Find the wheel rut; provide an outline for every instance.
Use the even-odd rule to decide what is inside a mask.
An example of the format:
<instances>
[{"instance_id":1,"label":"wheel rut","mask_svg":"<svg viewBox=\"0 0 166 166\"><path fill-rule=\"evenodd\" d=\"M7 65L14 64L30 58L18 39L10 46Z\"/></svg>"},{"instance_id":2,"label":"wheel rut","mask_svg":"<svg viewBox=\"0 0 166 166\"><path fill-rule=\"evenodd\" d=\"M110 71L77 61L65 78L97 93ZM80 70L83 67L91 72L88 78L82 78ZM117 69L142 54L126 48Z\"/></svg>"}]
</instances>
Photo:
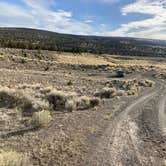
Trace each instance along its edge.
<instances>
[{"instance_id":1,"label":"wheel rut","mask_svg":"<svg viewBox=\"0 0 166 166\"><path fill-rule=\"evenodd\" d=\"M166 130L166 100L166 96L164 92L165 87L162 85L158 89L148 93L138 98L130 104L114 118L105 132L101 137L99 142L96 145L92 153L86 162L86 165L93 166L153 166L157 166L162 164L164 160L165 151L166 145L166 136L165 138ZM162 146L165 147L163 150Z\"/></svg>"}]
</instances>

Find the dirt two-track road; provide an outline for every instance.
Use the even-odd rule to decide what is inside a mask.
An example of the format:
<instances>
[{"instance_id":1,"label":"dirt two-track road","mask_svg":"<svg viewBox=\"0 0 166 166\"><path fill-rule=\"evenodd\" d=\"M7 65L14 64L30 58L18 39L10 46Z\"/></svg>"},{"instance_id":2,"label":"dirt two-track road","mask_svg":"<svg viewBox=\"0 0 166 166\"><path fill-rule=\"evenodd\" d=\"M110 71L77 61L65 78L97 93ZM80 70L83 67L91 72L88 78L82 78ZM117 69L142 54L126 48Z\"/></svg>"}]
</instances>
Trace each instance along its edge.
<instances>
[{"instance_id":1,"label":"dirt two-track road","mask_svg":"<svg viewBox=\"0 0 166 166\"><path fill-rule=\"evenodd\" d=\"M165 164L166 154L166 92L166 87L164 83L156 84L156 88L148 92L146 92L132 101L129 101L123 109L115 116L107 129L96 145L91 153L88 158L86 165L95 166L99 165L106 166L162 166ZM85 163L82 164L85 165Z\"/></svg>"}]
</instances>

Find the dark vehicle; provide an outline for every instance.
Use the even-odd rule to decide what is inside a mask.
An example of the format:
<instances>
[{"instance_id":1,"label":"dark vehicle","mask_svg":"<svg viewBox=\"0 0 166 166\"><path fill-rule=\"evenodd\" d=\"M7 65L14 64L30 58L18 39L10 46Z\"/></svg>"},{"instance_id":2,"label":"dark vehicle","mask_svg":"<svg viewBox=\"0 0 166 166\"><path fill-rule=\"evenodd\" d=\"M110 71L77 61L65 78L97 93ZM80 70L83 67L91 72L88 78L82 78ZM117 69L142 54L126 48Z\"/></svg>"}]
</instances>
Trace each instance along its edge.
<instances>
[{"instance_id":1,"label":"dark vehicle","mask_svg":"<svg viewBox=\"0 0 166 166\"><path fill-rule=\"evenodd\" d=\"M124 71L120 70L119 69L116 73L116 77L122 78L120 77L125 77L125 75Z\"/></svg>"}]
</instances>

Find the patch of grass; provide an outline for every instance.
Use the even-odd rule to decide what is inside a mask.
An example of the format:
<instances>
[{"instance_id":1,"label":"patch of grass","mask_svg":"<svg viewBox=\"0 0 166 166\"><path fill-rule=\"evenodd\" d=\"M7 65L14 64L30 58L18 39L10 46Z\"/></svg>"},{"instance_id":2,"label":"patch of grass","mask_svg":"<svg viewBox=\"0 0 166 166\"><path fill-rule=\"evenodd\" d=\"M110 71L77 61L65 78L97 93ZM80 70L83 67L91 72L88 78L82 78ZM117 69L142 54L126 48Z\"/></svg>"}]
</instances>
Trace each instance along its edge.
<instances>
[{"instance_id":1,"label":"patch of grass","mask_svg":"<svg viewBox=\"0 0 166 166\"><path fill-rule=\"evenodd\" d=\"M14 90L16 89L11 89L7 87L0 87L0 107L3 107L12 108L16 107L18 102L19 102L20 97L19 94Z\"/></svg>"},{"instance_id":2,"label":"patch of grass","mask_svg":"<svg viewBox=\"0 0 166 166\"><path fill-rule=\"evenodd\" d=\"M154 83L153 81L146 79L114 79L116 80L111 80L111 81L107 83L107 86L111 87L116 88L117 91L114 94L113 92L114 96L123 96L127 94L128 95L136 95L143 89L149 87L153 87ZM110 90L109 89L111 88L104 88L104 89L96 94L97 95L102 98L111 98L108 96L111 96Z\"/></svg>"},{"instance_id":3,"label":"patch of grass","mask_svg":"<svg viewBox=\"0 0 166 166\"><path fill-rule=\"evenodd\" d=\"M4 57L3 53L0 53L0 60L3 60L4 58Z\"/></svg>"},{"instance_id":4,"label":"patch of grass","mask_svg":"<svg viewBox=\"0 0 166 166\"><path fill-rule=\"evenodd\" d=\"M42 111L33 113L32 120L31 122L33 126L38 127L42 127L46 126L51 122L52 118L52 117L49 111L44 110Z\"/></svg>"},{"instance_id":5,"label":"patch of grass","mask_svg":"<svg viewBox=\"0 0 166 166\"><path fill-rule=\"evenodd\" d=\"M51 89L53 90L46 96L48 97L46 97L49 103L53 110L58 111L73 111L76 107L76 99L75 101L76 94L74 93L66 93L62 91L59 91L55 89Z\"/></svg>"},{"instance_id":6,"label":"patch of grass","mask_svg":"<svg viewBox=\"0 0 166 166\"><path fill-rule=\"evenodd\" d=\"M127 91L127 95L129 95L129 96L138 94L137 90L135 89L131 89Z\"/></svg>"},{"instance_id":7,"label":"patch of grass","mask_svg":"<svg viewBox=\"0 0 166 166\"><path fill-rule=\"evenodd\" d=\"M57 60L59 63L72 64L77 64L81 65L79 64L90 65L105 65L109 64L110 65L114 65L114 63L109 62L105 59L103 57L99 57L91 55L76 55L78 56L70 55L61 55L63 56L59 56Z\"/></svg>"},{"instance_id":8,"label":"patch of grass","mask_svg":"<svg viewBox=\"0 0 166 166\"><path fill-rule=\"evenodd\" d=\"M28 63L27 59L23 58L20 60L20 63L24 64Z\"/></svg>"},{"instance_id":9,"label":"patch of grass","mask_svg":"<svg viewBox=\"0 0 166 166\"><path fill-rule=\"evenodd\" d=\"M58 111L68 111L70 112L76 110L82 110L92 108L98 105L100 101L100 100L96 98L92 98L85 96L80 97L75 93L66 93L62 91L58 91L54 89L53 89L46 97L49 103L53 110Z\"/></svg>"},{"instance_id":10,"label":"patch of grass","mask_svg":"<svg viewBox=\"0 0 166 166\"><path fill-rule=\"evenodd\" d=\"M154 84L154 82L150 80L145 80L147 79L143 80L141 80L137 83L141 86L144 87L152 87Z\"/></svg>"},{"instance_id":11,"label":"patch of grass","mask_svg":"<svg viewBox=\"0 0 166 166\"><path fill-rule=\"evenodd\" d=\"M23 94L23 92L18 90L19 89L13 89L6 87L1 87L0 90L0 107L7 108L18 108L16 109L20 111L19 112L25 115L30 115L34 112L40 110L45 106L41 105L43 104L36 101L34 101L27 95Z\"/></svg>"},{"instance_id":12,"label":"patch of grass","mask_svg":"<svg viewBox=\"0 0 166 166\"><path fill-rule=\"evenodd\" d=\"M1 152L0 155L0 166L25 166L30 165L29 159L28 155L19 153L14 151L11 151L7 152Z\"/></svg>"},{"instance_id":13,"label":"patch of grass","mask_svg":"<svg viewBox=\"0 0 166 166\"><path fill-rule=\"evenodd\" d=\"M106 88L108 87L104 88L100 91L95 93L94 95L97 97L104 98L110 98L115 97L116 93L116 89L114 88Z\"/></svg>"},{"instance_id":14,"label":"patch of grass","mask_svg":"<svg viewBox=\"0 0 166 166\"><path fill-rule=\"evenodd\" d=\"M99 105L100 101L98 98L92 98L85 96L83 96L77 99L77 109L81 109L82 110L92 108L98 105Z\"/></svg>"},{"instance_id":15,"label":"patch of grass","mask_svg":"<svg viewBox=\"0 0 166 166\"><path fill-rule=\"evenodd\" d=\"M112 113L108 112L110 113L108 113L104 116L104 120L111 120L112 118Z\"/></svg>"},{"instance_id":16,"label":"patch of grass","mask_svg":"<svg viewBox=\"0 0 166 166\"><path fill-rule=\"evenodd\" d=\"M116 94L118 96L124 96L125 95L125 91L123 90L118 90Z\"/></svg>"},{"instance_id":17,"label":"patch of grass","mask_svg":"<svg viewBox=\"0 0 166 166\"><path fill-rule=\"evenodd\" d=\"M77 109L76 106L76 101L73 99L68 99L70 100L66 100L65 105L65 109L69 111L69 112L73 112L72 111Z\"/></svg>"},{"instance_id":18,"label":"patch of grass","mask_svg":"<svg viewBox=\"0 0 166 166\"><path fill-rule=\"evenodd\" d=\"M121 105L120 103L116 103L115 105L114 103L113 110L114 112L118 111L120 109Z\"/></svg>"}]
</instances>

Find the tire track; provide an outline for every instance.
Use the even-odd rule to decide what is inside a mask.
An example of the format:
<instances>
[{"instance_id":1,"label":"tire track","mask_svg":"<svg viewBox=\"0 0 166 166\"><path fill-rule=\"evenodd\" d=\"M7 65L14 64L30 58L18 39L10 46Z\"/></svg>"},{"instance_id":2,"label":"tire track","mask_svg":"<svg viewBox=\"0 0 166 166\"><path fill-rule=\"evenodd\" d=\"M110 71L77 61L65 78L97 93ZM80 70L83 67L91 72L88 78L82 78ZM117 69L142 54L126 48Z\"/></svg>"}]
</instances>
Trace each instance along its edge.
<instances>
[{"instance_id":1,"label":"tire track","mask_svg":"<svg viewBox=\"0 0 166 166\"><path fill-rule=\"evenodd\" d=\"M166 95L162 95L162 96L159 103L159 124L161 128L161 130L165 136L166 134Z\"/></svg>"},{"instance_id":2,"label":"tire track","mask_svg":"<svg viewBox=\"0 0 166 166\"><path fill-rule=\"evenodd\" d=\"M141 107L142 107L147 103L153 98L157 95L157 91L150 93L142 97L141 97L134 102L125 109L123 114L119 117L119 122L113 130L113 134L110 140L111 144L110 149L110 154L111 158L110 162L110 166L122 166L127 165L125 166L132 165L141 165L144 163L145 165L145 162L142 162L146 159L139 153L138 147L140 143L138 142L140 142L137 137L137 127L133 122L132 127L130 121L129 114L130 112L136 110ZM150 160L147 162L151 162ZM111 140L112 138L112 142Z\"/></svg>"},{"instance_id":3,"label":"tire track","mask_svg":"<svg viewBox=\"0 0 166 166\"><path fill-rule=\"evenodd\" d=\"M137 149L132 141L132 137L129 132L129 113L141 107L154 97L156 96L158 91L154 91L149 93L145 95L140 97L131 104L118 115L111 123L104 134L100 139L100 140L96 145L95 150L94 148L93 153L85 163L84 163L80 165L95 166L119 166L130 165L127 163L126 165L124 162L124 158L130 158L131 156L132 160L131 163L137 162L137 165L140 165L138 153L136 149ZM124 154L124 151L128 151L132 153L128 154ZM126 146L123 145L128 145Z\"/></svg>"}]
</instances>

